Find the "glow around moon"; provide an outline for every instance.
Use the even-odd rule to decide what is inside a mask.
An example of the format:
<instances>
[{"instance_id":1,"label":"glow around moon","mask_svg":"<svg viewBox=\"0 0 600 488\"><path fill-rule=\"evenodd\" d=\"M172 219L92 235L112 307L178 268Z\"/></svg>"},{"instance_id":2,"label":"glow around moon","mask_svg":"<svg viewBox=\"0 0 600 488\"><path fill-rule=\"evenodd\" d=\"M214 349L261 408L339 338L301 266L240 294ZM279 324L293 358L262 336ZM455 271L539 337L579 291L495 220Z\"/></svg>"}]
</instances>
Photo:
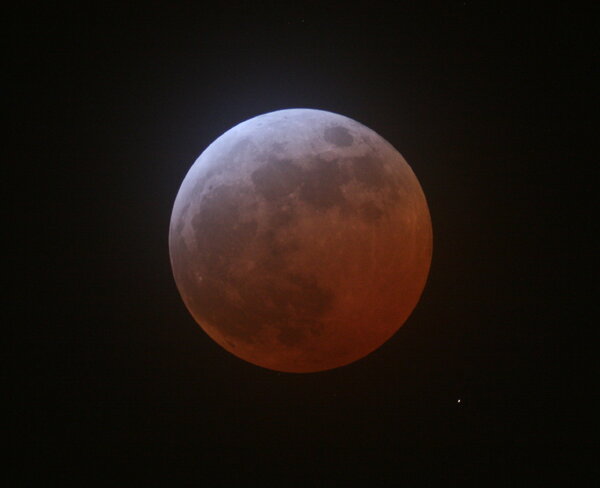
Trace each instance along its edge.
<instances>
[{"instance_id":1,"label":"glow around moon","mask_svg":"<svg viewBox=\"0 0 600 488\"><path fill-rule=\"evenodd\" d=\"M169 236L170 257L175 280L184 303L196 321L212 339L237 357L266 368L289 372L313 372L334 368L356 361L379 347L403 325L417 304L427 280L432 254L432 227L426 200L417 178L401 155L382 137L356 121L334 113L309 109L288 109L265 114L236 125L212 143L193 164L180 187L172 213Z\"/></svg>"}]
</instances>

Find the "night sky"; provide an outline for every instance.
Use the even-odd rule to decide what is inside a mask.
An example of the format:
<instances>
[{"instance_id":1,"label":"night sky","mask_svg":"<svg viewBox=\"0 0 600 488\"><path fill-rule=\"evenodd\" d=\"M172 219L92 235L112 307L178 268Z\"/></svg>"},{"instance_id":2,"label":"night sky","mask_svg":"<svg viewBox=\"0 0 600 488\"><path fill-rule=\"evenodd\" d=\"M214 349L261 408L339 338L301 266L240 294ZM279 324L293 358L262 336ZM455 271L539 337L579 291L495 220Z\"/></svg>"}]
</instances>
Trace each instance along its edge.
<instances>
[{"instance_id":1,"label":"night sky","mask_svg":"<svg viewBox=\"0 0 600 488\"><path fill-rule=\"evenodd\" d=\"M591 225L592 162L591 79L598 66L591 29L596 8L571 8L567 2L542 9L501 2L495 8L466 0L429 8L313 4L293 7L257 5L207 10L200 2L148 2L147 6L28 6L9 15L5 40L10 52L7 168L9 202L5 239L12 245L5 324L9 333L4 372L10 455L6 461L24 483L80 479L109 486L137 485L165 476L171 487L186 482L206 486L302 486L395 485L429 477L437 483L473 480L498 485L585 479L593 445L579 411L583 337L593 325L586 303L592 298ZM225 352L198 327L183 305L172 277L168 251L168 227L173 202L187 170L209 143L235 124L262 113L293 107L317 108L346 115L377 131L401 152L416 173L428 199L434 235L432 270L421 300L404 327L376 352L346 367L315 374L285 374L256 367Z\"/></svg>"}]
</instances>

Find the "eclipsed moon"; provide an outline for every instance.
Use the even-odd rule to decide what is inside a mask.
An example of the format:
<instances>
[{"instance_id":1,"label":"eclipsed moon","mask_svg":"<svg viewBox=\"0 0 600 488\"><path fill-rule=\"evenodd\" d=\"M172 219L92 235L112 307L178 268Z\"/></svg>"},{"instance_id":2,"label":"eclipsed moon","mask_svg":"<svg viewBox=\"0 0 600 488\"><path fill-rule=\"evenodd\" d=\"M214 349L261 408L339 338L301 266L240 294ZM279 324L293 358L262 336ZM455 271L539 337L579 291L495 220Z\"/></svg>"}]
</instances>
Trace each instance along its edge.
<instances>
[{"instance_id":1,"label":"eclipsed moon","mask_svg":"<svg viewBox=\"0 0 600 488\"><path fill-rule=\"evenodd\" d=\"M309 109L290 109L267 113L238 124L214 141L195 161L181 185L175 201L170 224L169 245L173 275L185 306L203 330L227 351L258 366L285 372L313 372L334 368L354 362L378 348L404 324L420 298L428 276L432 254L432 226L426 199L414 172L396 149L375 132L348 117L324 111Z\"/></svg>"}]
</instances>

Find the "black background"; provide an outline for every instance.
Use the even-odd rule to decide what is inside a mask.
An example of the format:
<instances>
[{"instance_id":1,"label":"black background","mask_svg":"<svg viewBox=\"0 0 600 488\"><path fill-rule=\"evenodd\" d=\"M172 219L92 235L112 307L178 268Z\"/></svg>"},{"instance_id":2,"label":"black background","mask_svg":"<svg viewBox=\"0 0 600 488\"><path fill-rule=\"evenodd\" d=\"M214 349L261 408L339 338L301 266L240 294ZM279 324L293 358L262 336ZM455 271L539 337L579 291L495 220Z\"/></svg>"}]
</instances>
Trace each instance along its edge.
<instances>
[{"instance_id":1,"label":"black background","mask_svg":"<svg viewBox=\"0 0 600 488\"><path fill-rule=\"evenodd\" d=\"M29 5L8 16L9 78L8 183L9 207L6 240L15 245L9 259L10 280L6 321L9 335L6 374L9 463L24 483L85 478L87 483L140 484L166 475L168 482L234 486L277 483L317 486L396 484L426 477L439 481L486 480L486 484L586 479L593 440L579 412L584 384L578 371L582 361L581 338L593 326L584 302L592 298L591 225L592 150L592 75L597 68L591 29L596 9L549 4L541 10L519 3L463 1L433 7L327 4L296 5L254 3L217 9L196 3L171 2L89 7ZM261 113L292 107L318 108L350 116L378 132L401 152L415 171L427 196L434 228L434 255L428 284L414 314L393 338L367 358L340 369L304 375L278 373L250 365L223 351L200 330L184 307L171 276L167 242L170 213L177 190L191 164L210 142L235 124Z\"/></svg>"}]
</instances>

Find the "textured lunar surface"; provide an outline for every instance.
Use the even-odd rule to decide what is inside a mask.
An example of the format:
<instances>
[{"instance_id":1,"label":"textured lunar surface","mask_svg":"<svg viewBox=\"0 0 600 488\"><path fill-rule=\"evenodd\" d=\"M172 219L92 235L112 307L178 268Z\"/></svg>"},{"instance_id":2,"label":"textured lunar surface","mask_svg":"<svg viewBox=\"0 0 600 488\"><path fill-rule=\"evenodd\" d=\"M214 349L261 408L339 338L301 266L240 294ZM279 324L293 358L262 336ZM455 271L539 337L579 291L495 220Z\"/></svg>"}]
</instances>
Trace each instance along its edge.
<instances>
[{"instance_id":1,"label":"textured lunar surface","mask_svg":"<svg viewBox=\"0 0 600 488\"><path fill-rule=\"evenodd\" d=\"M265 368L291 372L312 372L343 366L367 355L389 339L407 319L421 296L428 275L432 252L432 231L428 207L417 178L401 155L378 134L348 117L319 110L289 109L261 115L235 126L212 143L194 163L182 183L173 208L169 237L170 257L176 283L187 309L211 338L234 355Z\"/></svg>"}]
</instances>

